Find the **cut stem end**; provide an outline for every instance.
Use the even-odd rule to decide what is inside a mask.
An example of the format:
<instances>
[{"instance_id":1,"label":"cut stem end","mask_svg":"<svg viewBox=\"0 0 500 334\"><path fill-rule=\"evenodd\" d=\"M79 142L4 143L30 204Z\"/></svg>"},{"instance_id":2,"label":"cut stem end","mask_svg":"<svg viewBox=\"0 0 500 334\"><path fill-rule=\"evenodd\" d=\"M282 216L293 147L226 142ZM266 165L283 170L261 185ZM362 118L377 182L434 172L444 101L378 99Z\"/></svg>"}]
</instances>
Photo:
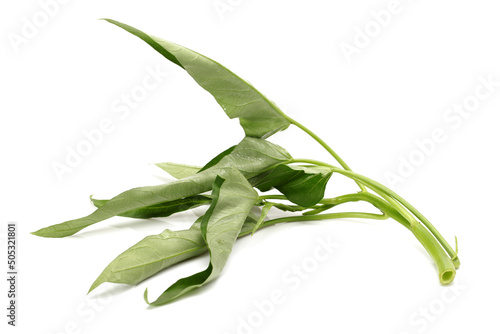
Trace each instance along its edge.
<instances>
[{"instance_id":1,"label":"cut stem end","mask_svg":"<svg viewBox=\"0 0 500 334\"><path fill-rule=\"evenodd\" d=\"M440 273L440 282L445 285L449 284L454 280L456 273L456 271L454 270L449 269Z\"/></svg>"}]
</instances>

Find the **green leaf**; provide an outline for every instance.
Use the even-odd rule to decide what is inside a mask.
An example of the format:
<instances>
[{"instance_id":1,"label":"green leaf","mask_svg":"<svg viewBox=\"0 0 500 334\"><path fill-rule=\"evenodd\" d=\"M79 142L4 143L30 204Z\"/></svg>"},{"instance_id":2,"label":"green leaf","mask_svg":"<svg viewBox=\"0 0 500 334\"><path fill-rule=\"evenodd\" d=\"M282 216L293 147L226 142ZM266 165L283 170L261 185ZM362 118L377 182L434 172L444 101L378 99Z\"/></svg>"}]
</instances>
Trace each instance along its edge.
<instances>
[{"instance_id":1,"label":"green leaf","mask_svg":"<svg viewBox=\"0 0 500 334\"><path fill-rule=\"evenodd\" d=\"M164 162L166 163L160 163L154 164L157 166L162 169L168 173L173 177L177 179L180 179L191 176L197 173L198 173L201 168L201 167L189 165L180 164L168 162Z\"/></svg>"},{"instance_id":2,"label":"green leaf","mask_svg":"<svg viewBox=\"0 0 500 334\"><path fill-rule=\"evenodd\" d=\"M217 177L214 183L212 195L212 203L201 223L201 232L209 250L210 254L210 262L206 270L185 278L180 279L166 290L153 302L148 301L147 289L144 294L146 302L151 305L163 305L194 289L198 288L208 283L218 277L222 271L232 250L234 244L252 207L258 196L256 192L241 173L234 168L225 178Z\"/></svg>"},{"instance_id":3,"label":"green leaf","mask_svg":"<svg viewBox=\"0 0 500 334\"><path fill-rule=\"evenodd\" d=\"M160 234L146 237L119 255L108 265L94 282L90 288L89 292L105 282L134 285L175 264L203 253L207 251L208 249L201 233L201 222L203 215L188 230L174 231L167 229ZM254 229L257 219L252 213L247 216L239 237L247 234Z\"/></svg>"},{"instance_id":4,"label":"green leaf","mask_svg":"<svg viewBox=\"0 0 500 334\"><path fill-rule=\"evenodd\" d=\"M223 158L227 155L231 153L236 147L236 145L225 150L215 157L199 170L198 172L201 172L205 170L218 164L221 160Z\"/></svg>"},{"instance_id":5,"label":"green leaf","mask_svg":"<svg viewBox=\"0 0 500 334\"><path fill-rule=\"evenodd\" d=\"M37 236L48 237L63 237L71 235L91 225L112 217L121 215L127 212L149 206L193 196L211 190L213 181L217 175L223 176L234 167L239 170L247 177L252 177L280 163L290 160L291 156L282 148L263 139L245 137L230 154L226 156L216 165L200 173L162 185L134 188L120 194L110 200L91 214L85 217L46 227L32 233Z\"/></svg>"},{"instance_id":6,"label":"green leaf","mask_svg":"<svg viewBox=\"0 0 500 334\"><path fill-rule=\"evenodd\" d=\"M277 145L262 139L249 137L245 137L234 149L231 153L223 157L217 165L206 170L208 171L214 168L218 168L222 166L227 167L233 167L237 169L241 172L248 178L256 176L266 170L285 162L292 160L291 155L283 148Z\"/></svg>"},{"instance_id":7,"label":"green leaf","mask_svg":"<svg viewBox=\"0 0 500 334\"><path fill-rule=\"evenodd\" d=\"M254 178L250 179L251 183L262 191L267 191L272 188L276 188L292 202L304 207L311 207L318 203L324 196L326 185L332 174L331 169L325 167L315 166L311 167L280 164L270 171L262 174Z\"/></svg>"},{"instance_id":8,"label":"green leaf","mask_svg":"<svg viewBox=\"0 0 500 334\"><path fill-rule=\"evenodd\" d=\"M165 57L185 70L198 84L212 95L230 118L239 118L246 135L253 137L266 138L279 131L284 130L291 124L288 118L277 106L258 91L249 83L242 79L220 64L196 52L176 44L154 37L128 25L109 19L105 20L120 27L144 41Z\"/></svg>"},{"instance_id":9,"label":"green leaf","mask_svg":"<svg viewBox=\"0 0 500 334\"><path fill-rule=\"evenodd\" d=\"M210 197L200 195L196 195L177 200L165 202L132 210L118 215L122 217L139 218L143 218L166 217L176 213L188 210L212 202ZM91 197L91 199L94 205L99 208L106 204L110 200L103 200L95 199Z\"/></svg>"},{"instance_id":10,"label":"green leaf","mask_svg":"<svg viewBox=\"0 0 500 334\"><path fill-rule=\"evenodd\" d=\"M205 252L207 248L200 231L200 224L201 218L189 229L180 231L172 231L167 229L160 234L146 237L122 253L111 262L103 271L90 287L89 292L93 290L101 284L105 282L120 283L134 285L162 270L170 266L189 258L196 256Z\"/></svg>"},{"instance_id":11,"label":"green leaf","mask_svg":"<svg viewBox=\"0 0 500 334\"><path fill-rule=\"evenodd\" d=\"M254 227L252 231L252 235L258 230L266 217L271 208L275 205L274 203L266 202L263 207L261 213L261 215Z\"/></svg>"},{"instance_id":12,"label":"green leaf","mask_svg":"<svg viewBox=\"0 0 500 334\"><path fill-rule=\"evenodd\" d=\"M130 211L165 202L177 200L209 191L213 180L218 173L223 173L223 169L219 170L213 170L198 174L169 183L160 185L135 188L126 191L116 196L88 216L43 228L33 233L33 234L44 237L63 237L71 235L91 225L109 218L123 214Z\"/></svg>"}]
</instances>

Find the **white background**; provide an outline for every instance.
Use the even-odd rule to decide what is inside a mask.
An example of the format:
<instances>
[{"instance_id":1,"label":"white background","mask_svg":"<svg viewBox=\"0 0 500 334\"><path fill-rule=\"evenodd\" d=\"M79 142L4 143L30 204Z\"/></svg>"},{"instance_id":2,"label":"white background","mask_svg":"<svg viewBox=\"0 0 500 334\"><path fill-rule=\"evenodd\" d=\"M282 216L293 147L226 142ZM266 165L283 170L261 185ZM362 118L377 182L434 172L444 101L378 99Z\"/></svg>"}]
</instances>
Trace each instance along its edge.
<instances>
[{"instance_id":1,"label":"white background","mask_svg":"<svg viewBox=\"0 0 500 334\"><path fill-rule=\"evenodd\" d=\"M2 254L5 250L6 223L18 223L19 242L18 327L11 328L2 314L2 326L14 333L107 333L111 332L234 333L429 333L498 332L499 299L497 246L500 229L498 215L498 162L500 87L496 86L464 119L446 111L467 101L472 102L481 77L500 82L500 53L498 7L494 1L401 1L382 28L371 13L392 8L389 1L306 1L222 0L228 6L222 14L215 9L213 0L183 1L70 1L57 7L45 23L40 1L2 2L0 11L1 33L1 192ZM457 235L462 265L451 288L440 286L434 264L412 234L394 221L341 220L275 226L238 241L221 277L199 291L166 306L149 309L141 297L145 288L155 297L176 280L206 267L207 256L173 267L134 287L106 284L87 297L89 285L115 256L147 235L160 233L164 228L185 229L196 216L191 213L149 221L115 218L63 239L44 239L28 234L33 230L91 213L90 193L104 199L134 186L157 184L169 179L152 163L166 161L203 165L211 157L240 140L243 133L235 120L229 120L210 95L198 87L187 74L127 32L98 19L110 17L190 48L217 60L249 81L291 115L321 136L358 172L388 184L422 211L451 243ZM113 120L113 130L74 168L59 180L53 168L54 162L64 163L69 150L86 140L84 132L97 128L103 119ZM293 127L270 140L286 147L294 156L332 161L319 146ZM150 68L169 73L125 118L111 106L142 84ZM333 240L339 247L296 285L289 283L291 267L308 264L320 241ZM356 190L351 183L336 175L329 184L328 196ZM264 304L277 289L285 299L270 312L261 312L256 304ZM446 139L429 146L426 156L415 142L427 142L438 128ZM395 176L411 156L414 162L395 185L387 179L388 172ZM40 26L27 38L22 35L27 24L34 21ZM7 286L2 278L0 304L5 312ZM356 53L347 58L340 46L358 45ZM364 46L359 30L372 29ZM359 203L346 210L369 209ZM12 43L14 36L25 38L21 44Z\"/></svg>"}]
</instances>

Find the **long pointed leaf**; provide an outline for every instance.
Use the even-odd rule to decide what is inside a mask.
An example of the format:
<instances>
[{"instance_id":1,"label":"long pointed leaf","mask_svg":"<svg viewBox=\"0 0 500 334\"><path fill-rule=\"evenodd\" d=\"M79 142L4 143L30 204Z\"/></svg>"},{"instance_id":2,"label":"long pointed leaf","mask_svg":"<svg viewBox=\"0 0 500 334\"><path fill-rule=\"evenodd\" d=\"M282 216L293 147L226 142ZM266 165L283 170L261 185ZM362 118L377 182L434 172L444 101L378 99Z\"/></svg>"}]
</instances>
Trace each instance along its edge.
<instances>
[{"instance_id":1,"label":"long pointed leaf","mask_svg":"<svg viewBox=\"0 0 500 334\"><path fill-rule=\"evenodd\" d=\"M116 196L88 216L43 228L33 233L38 236L47 237L63 237L71 235L91 225L109 218L123 214L129 211L169 201L177 200L182 198L199 194L210 190L212 182L216 175L224 173L223 168L219 170L208 171L169 183L160 185L135 188L126 191Z\"/></svg>"},{"instance_id":2,"label":"long pointed leaf","mask_svg":"<svg viewBox=\"0 0 500 334\"><path fill-rule=\"evenodd\" d=\"M212 202L210 197L200 195L196 195L176 200L144 207L128 211L118 215L122 217L139 218L144 218L167 217L173 214L191 209ZM95 199L91 197L91 200L96 207L99 208L106 204L110 200L105 200Z\"/></svg>"},{"instance_id":3,"label":"long pointed leaf","mask_svg":"<svg viewBox=\"0 0 500 334\"><path fill-rule=\"evenodd\" d=\"M213 96L230 118L239 118L246 135L253 137L266 138L279 131L286 129L291 123L281 110L251 85L217 62L189 49L147 34L126 24L110 19L105 20L119 27L140 38L169 60L186 70L193 79Z\"/></svg>"},{"instance_id":4,"label":"long pointed leaf","mask_svg":"<svg viewBox=\"0 0 500 334\"><path fill-rule=\"evenodd\" d=\"M184 260L194 257L207 251L208 249L201 233L201 225L202 215L188 230L172 231L168 229L159 234L146 237L119 255L108 265L94 282L90 288L89 292L93 290L105 282L134 285L152 276L158 272ZM241 230L239 236L245 235L254 230L257 220L251 213L247 217Z\"/></svg>"},{"instance_id":5,"label":"long pointed leaf","mask_svg":"<svg viewBox=\"0 0 500 334\"><path fill-rule=\"evenodd\" d=\"M189 230L176 231L172 231L168 229L159 234L146 237L122 253L108 265L90 287L89 292L93 290L104 282L121 283L134 285L162 270L172 265L205 252L207 248L199 227L201 223L197 222Z\"/></svg>"},{"instance_id":6,"label":"long pointed leaf","mask_svg":"<svg viewBox=\"0 0 500 334\"><path fill-rule=\"evenodd\" d=\"M247 177L252 177L276 165L290 160L291 156L284 149L279 146L258 138L245 137L230 154L225 156L218 164L200 173L170 183L154 186L142 187L131 189L120 194L110 200L91 214L85 217L50 226L33 232L34 235L45 237L63 237L71 235L93 224L130 211L165 202L178 200L186 197L193 196L211 190L213 181L217 175L223 176L232 168L238 169Z\"/></svg>"}]
</instances>

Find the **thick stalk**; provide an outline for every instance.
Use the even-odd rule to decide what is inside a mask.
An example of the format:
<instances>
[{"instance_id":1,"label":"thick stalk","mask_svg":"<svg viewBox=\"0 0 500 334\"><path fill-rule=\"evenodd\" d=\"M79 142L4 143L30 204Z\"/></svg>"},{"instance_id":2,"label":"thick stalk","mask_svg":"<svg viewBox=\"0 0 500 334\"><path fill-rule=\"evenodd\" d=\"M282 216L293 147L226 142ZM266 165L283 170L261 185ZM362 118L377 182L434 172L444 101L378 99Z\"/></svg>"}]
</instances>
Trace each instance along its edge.
<instances>
[{"instance_id":1,"label":"thick stalk","mask_svg":"<svg viewBox=\"0 0 500 334\"><path fill-rule=\"evenodd\" d=\"M350 171L341 169L332 165L319 161L308 159L294 159L293 162L302 162L329 167L335 172L343 175L362 183L381 195L383 194L384 198L388 199L388 196L393 199L392 205L397 202L397 206L403 205L404 206L421 221L442 246L453 260L456 269L460 266L460 262L457 256L457 252L450 246L444 238L430 222L417 210L399 195L393 191L376 181L357 173ZM409 219L405 213L398 210L404 217ZM416 221L412 217L410 221Z\"/></svg>"},{"instance_id":2,"label":"thick stalk","mask_svg":"<svg viewBox=\"0 0 500 334\"><path fill-rule=\"evenodd\" d=\"M367 201L377 206L384 214L376 214L357 212L348 212L324 214L295 216L286 217L269 220L263 223L258 229L280 223L299 221L312 221L329 219L348 218L364 218L382 220L386 219L390 217L401 223L411 231L427 251L434 261L436 265L439 275L439 279L442 284L448 284L452 282L456 273L455 266L453 262L437 241L427 229L419 223L411 224L397 211L392 208L390 204L378 198L374 200L377 196L367 193L374 198L365 197ZM251 233L251 231L239 234L241 236ZM350 197L353 199L356 197Z\"/></svg>"},{"instance_id":3,"label":"thick stalk","mask_svg":"<svg viewBox=\"0 0 500 334\"><path fill-rule=\"evenodd\" d=\"M435 238L422 224L417 224L412 226L411 230L415 236L425 248L430 255L433 259L437 267L439 274L439 278L442 284L448 284L452 282L455 276L456 272L455 264L454 263L443 249L443 247L439 244Z\"/></svg>"},{"instance_id":4,"label":"thick stalk","mask_svg":"<svg viewBox=\"0 0 500 334\"><path fill-rule=\"evenodd\" d=\"M444 238L430 222L417 210L410 204L400 196L398 194L381 184L362 175L355 173L351 171L345 171L336 167L332 166L335 171L340 174L356 179L361 182L365 184L375 191L382 191L396 200L408 209L411 213L415 215L430 232L437 240L446 251L448 253L449 257L453 258L453 262L456 268L458 268L460 264L457 254L456 250L452 248Z\"/></svg>"},{"instance_id":5,"label":"thick stalk","mask_svg":"<svg viewBox=\"0 0 500 334\"><path fill-rule=\"evenodd\" d=\"M347 195L338 197L337 200L331 202L346 202L350 199L357 199L367 201L375 206L390 217L399 222L410 230L424 247L435 262L439 275L440 282L443 284L448 284L452 282L456 273L455 265L443 248L437 241L433 235L420 223L411 224L396 210L387 202L370 193L360 193L353 196Z\"/></svg>"},{"instance_id":6,"label":"thick stalk","mask_svg":"<svg viewBox=\"0 0 500 334\"><path fill-rule=\"evenodd\" d=\"M389 215L394 219L404 225L405 227L410 228L410 225L416 223L414 219L408 215L404 210L400 211L398 206L394 206L389 197L386 201L368 192L359 192L361 193L349 194L340 196L335 198L328 199L324 199L320 202L327 205L338 205L344 203L356 201L365 201L373 205L380 210L385 213Z\"/></svg>"}]
</instances>

